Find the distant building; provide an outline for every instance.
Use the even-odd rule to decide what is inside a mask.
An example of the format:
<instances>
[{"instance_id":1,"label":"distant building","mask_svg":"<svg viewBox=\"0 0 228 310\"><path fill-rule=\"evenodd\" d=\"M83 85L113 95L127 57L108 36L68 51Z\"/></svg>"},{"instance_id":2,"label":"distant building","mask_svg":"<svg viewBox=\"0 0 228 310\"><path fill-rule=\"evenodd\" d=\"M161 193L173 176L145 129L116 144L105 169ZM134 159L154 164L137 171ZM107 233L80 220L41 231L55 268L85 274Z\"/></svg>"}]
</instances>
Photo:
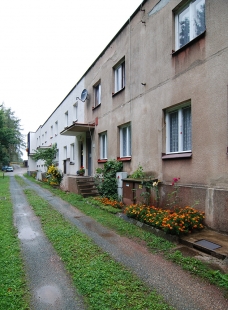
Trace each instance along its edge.
<instances>
[{"instance_id":1,"label":"distant building","mask_svg":"<svg viewBox=\"0 0 228 310\"><path fill-rule=\"evenodd\" d=\"M228 6L225 0L198 0L194 1L166 0L147 0L142 3L98 57L75 86L45 122L36 132L28 134L29 171L46 171L42 162L33 162L31 155L37 147L47 147L57 142L58 154L56 160L66 179L75 174L81 165L85 167L87 175L93 176L97 167L101 167L109 158L123 161L124 171L130 174L135 171L140 163L148 174L152 174L163 182L160 191L160 204L164 206L167 195L172 189L171 184L174 177L180 177L180 196L182 205L192 205L199 200L197 208L206 213L206 222L211 228L228 233L228 160L227 156L228 140L228 33Z\"/></svg>"}]
</instances>

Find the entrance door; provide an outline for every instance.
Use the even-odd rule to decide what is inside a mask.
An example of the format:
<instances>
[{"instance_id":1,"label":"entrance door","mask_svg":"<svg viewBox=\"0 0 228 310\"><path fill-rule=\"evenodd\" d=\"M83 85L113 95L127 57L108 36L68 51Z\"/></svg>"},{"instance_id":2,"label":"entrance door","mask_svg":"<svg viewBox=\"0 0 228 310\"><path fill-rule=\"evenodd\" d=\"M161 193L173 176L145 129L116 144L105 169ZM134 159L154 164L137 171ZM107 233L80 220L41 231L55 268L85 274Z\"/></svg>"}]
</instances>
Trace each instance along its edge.
<instances>
[{"instance_id":1,"label":"entrance door","mask_svg":"<svg viewBox=\"0 0 228 310\"><path fill-rule=\"evenodd\" d=\"M83 143L81 140L80 145L80 165L82 168L83 164Z\"/></svg>"},{"instance_id":2,"label":"entrance door","mask_svg":"<svg viewBox=\"0 0 228 310\"><path fill-rule=\"evenodd\" d=\"M68 173L66 171L66 160L63 161L64 174Z\"/></svg>"},{"instance_id":3,"label":"entrance door","mask_svg":"<svg viewBox=\"0 0 228 310\"><path fill-rule=\"evenodd\" d=\"M87 153L88 159L87 157L88 167L88 175L91 176L92 176L92 145L91 147L92 142L91 137L87 137Z\"/></svg>"}]
</instances>

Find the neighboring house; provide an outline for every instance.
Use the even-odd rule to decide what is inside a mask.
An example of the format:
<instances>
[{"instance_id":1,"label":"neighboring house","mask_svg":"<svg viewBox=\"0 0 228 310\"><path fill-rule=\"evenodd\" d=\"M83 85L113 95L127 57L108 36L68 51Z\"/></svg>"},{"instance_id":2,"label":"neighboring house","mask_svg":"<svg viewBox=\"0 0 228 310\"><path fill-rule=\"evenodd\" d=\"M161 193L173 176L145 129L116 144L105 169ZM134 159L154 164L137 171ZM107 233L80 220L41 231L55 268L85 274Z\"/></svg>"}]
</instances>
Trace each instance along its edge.
<instances>
[{"instance_id":1,"label":"neighboring house","mask_svg":"<svg viewBox=\"0 0 228 310\"><path fill-rule=\"evenodd\" d=\"M123 161L123 170L130 174L141 164L146 172L155 176L163 183L160 189L160 204L164 206L167 195L172 189L171 185L173 177L180 177L180 196L182 205L193 205L196 201L200 201L196 208L206 213L206 222L211 228L228 233L228 160L227 156L228 142L228 33L228 6L226 0L200 0L190 1L168 0L147 0L138 8L87 71L78 83L43 125L34 133L29 133L29 156L34 148L49 145L57 141L59 152L59 166L66 175L75 173L81 164L86 167L86 175L94 175L95 169L102 166L109 158ZM71 123L75 120L72 116L73 106L77 103L81 113L77 123ZM55 125L58 120L58 136L46 140L44 136L50 137L51 126ZM29 158L29 167L40 169L43 164L33 163ZM80 97L83 89L87 91L81 95L88 95L84 102L74 99ZM75 161L70 154L71 145L75 145ZM67 118L69 123L63 124ZM71 166L71 161L76 164Z\"/></svg>"}]
</instances>

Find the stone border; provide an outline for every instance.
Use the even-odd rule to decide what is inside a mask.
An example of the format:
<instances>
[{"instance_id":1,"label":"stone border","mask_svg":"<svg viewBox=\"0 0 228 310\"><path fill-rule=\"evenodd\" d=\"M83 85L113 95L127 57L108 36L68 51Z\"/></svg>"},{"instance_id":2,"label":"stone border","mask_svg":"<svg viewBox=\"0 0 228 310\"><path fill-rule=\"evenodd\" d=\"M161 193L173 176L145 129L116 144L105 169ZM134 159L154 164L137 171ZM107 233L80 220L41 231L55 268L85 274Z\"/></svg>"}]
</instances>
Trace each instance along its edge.
<instances>
[{"instance_id":1,"label":"stone border","mask_svg":"<svg viewBox=\"0 0 228 310\"><path fill-rule=\"evenodd\" d=\"M161 237L169 241L177 243L180 243L180 239L178 236L174 235L168 234L163 231L149 225L136 220L132 218L126 217L128 216L122 213L117 213L117 217L118 216L127 222L128 222L141 228L146 231L150 232L155 235L159 237Z\"/></svg>"}]
</instances>

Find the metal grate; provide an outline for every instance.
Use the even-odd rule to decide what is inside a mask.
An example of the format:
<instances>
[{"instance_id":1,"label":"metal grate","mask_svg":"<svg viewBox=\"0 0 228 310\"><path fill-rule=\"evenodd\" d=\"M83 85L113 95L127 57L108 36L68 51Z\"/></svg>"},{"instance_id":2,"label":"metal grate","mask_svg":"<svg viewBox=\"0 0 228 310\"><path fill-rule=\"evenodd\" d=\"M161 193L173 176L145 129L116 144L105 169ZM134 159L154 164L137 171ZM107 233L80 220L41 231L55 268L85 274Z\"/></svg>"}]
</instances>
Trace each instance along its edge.
<instances>
[{"instance_id":1,"label":"metal grate","mask_svg":"<svg viewBox=\"0 0 228 310\"><path fill-rule=\"evenodd\" d=\"M197 241L194 243L199 246L201 246L210 250L214 250L221 247L221 246L212 242L208 241L204 239Z\"/></svg>"}]
</instances>

